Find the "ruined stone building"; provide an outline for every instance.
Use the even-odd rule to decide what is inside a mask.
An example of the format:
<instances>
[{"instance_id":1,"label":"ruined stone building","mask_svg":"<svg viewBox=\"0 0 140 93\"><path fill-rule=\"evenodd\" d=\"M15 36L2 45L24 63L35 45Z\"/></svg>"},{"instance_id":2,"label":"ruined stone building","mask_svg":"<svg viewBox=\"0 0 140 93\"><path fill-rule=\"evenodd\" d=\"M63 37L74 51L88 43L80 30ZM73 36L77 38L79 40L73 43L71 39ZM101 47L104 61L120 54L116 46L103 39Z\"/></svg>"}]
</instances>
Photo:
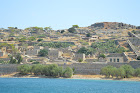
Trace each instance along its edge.
<instances>
[{"instance_id":1,"label":"ruined stone building","mask_svg":"<svg viewBox=\"0 0 140 93\"><path fill-rule=\"evenodd\" d=\"M62 58L62 56L63 52L55 49L50 49L48 52L48 58L51 59L55 59Z\"/></svg>"},{"instance_id":2,"label":"ruined stone building","mask_svg":"<svg viewBox=\"0 0 140 93\"><path fill-rule=\"evenodd\" d=\"M85 55L86 54L81 54L75 53L73 59L73 60L78 61L80 60L85 61L86 60Z\"/></svg>"}]
</instances>

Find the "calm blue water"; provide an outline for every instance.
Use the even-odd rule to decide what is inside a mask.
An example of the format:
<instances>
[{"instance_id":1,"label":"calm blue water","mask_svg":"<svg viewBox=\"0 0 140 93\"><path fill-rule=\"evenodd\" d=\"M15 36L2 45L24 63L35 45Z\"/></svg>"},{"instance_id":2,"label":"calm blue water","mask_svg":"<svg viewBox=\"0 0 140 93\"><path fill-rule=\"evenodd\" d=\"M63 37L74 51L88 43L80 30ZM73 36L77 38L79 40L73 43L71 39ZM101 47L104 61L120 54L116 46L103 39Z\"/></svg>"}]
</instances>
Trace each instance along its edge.
<instances>
[{"instance_id":1,"label":"calm blue water","mask_svg":"<svg viewBox=\"0 0 140 93\"><path fill-rule=\"evenodd\" d=\"M55 79L37 78L0 78L0 93L140 93L140 82L126 81L120 81L102 80L88 80L64 79Z\"/></svg>"}]
</instances>

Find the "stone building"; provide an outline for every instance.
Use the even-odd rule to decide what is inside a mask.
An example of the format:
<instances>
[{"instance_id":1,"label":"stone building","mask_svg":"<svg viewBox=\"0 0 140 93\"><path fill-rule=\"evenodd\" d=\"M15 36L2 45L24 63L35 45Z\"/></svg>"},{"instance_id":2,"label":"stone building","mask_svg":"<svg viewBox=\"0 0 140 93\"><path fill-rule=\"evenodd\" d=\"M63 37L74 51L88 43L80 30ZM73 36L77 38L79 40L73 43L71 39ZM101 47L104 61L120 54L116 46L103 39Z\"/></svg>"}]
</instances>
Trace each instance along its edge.
<instances>
[{"instance_id":1,"label":"stone building","mask_svg":"<svg viewBox=\"0 0 140 93\"><path fill-rule=\"evenodd\" d=\"M39 50L32 49L28 49L25 54L25 55L34 56L38 55Z\"/></svg>"},{"instance_id":2,"label":"stone building","mask_svg":"<svg viewBox=\"0 0 140 93\"><path fill-rule=\"evenodd\" d=\"M123 53L112 53L108 55L106 59L107 59L107 63L108 62L121 63L128 62L126 55Z\"/></svg>"},{"instance_id":3,"label":"stone building","mask_svg":"<svg viewBox=\"0 0 140 93\"><path fill-rule=\"evenodd\" d=\"M85 55L86 54L81 54L75 53L77 54L74 54L73 60L77 61L80 60L85 61L86 60Z\"/></svg>"},{"instance_id":4,"label":"stone building","mask_svg":"<svg viewBox=\"0 0 140 93\"><path fill-rule=\"evenodd\" d=\"M55 49L52 49L48 51L48 58L51 59L55 59L62 58L62 56L63 52Z\"/></svg>"},{"instance_id":5,"label":"stone building","mask_svg":"<svg viewBox=\"0 0 140 93\"><path fill-rule=\"evenodd\" d=\"M95 36L87 37L82 37L82 39L88 42L93 42L99 39L99 36L93 35Z\"/></svg>"},{"instance_id":6,"label":"stone building","mask_svg":"<svg viewBox=\"0 0 140 93\"><path fill-rule=\"evenodd\" d=\"M32 48L27 49L26 53L25 54L25 55L34 56L38 55L38 51L39 53L40 49L43 49L43 47L39 46L35 46Z\"/></svg>"}]
</instances>

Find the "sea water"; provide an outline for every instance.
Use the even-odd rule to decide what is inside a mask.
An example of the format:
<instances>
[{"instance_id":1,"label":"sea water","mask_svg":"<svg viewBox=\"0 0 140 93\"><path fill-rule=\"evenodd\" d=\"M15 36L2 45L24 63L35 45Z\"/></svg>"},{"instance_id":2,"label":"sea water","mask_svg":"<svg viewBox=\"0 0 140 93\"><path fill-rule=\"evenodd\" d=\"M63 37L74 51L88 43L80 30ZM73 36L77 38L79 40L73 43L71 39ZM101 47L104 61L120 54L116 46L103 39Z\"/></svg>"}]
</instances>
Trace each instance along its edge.
<instances>
[{"instance_id":1,"label":"sea water","mask_svg":"<svg viewBox=\"0 0 140 93\"><path fill-rule=\"evenodd\" d=\"M122 81L104 80L95 80L77 79L57 79L39 78L0 78L0 93L140 93L140 82L132 81Z\"/></svg>"}]
</instances>

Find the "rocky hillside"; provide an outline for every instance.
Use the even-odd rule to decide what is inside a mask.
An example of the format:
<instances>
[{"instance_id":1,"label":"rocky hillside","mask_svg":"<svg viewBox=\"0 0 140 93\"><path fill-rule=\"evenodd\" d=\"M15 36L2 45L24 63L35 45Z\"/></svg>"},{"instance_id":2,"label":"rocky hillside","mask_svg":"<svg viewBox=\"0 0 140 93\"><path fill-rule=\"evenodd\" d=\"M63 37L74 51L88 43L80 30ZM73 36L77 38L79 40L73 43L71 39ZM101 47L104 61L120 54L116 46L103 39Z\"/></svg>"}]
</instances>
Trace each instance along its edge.
<instances>
[{"instance_id":1,"label":"rocky hillside","mask_svg":"<svg viewBox=\"0 0 140 93\"><path fill-rule=\"evenodd\" d=\"M115 30L120 29L136 29L136 26L128 24L116 22L100 22L102 23L97 23L93 24L90 26L89 27L89 28L94 30L103 29L111 29Z\"/></svg>"}]
</instances>

